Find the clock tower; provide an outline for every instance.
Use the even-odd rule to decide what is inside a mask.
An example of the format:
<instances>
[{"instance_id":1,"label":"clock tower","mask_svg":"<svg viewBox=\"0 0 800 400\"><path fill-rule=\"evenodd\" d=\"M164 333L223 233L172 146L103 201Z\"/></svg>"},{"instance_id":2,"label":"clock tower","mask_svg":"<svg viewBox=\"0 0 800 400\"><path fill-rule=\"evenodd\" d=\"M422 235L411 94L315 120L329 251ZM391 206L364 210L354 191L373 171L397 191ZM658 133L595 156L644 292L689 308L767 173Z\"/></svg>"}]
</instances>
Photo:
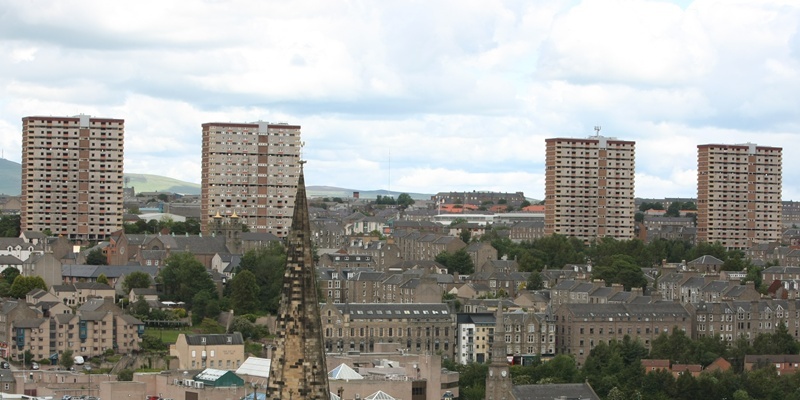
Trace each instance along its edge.
<instances>
[{"instance_id":1,"label":"clock tower","mask_svg":"<svg viewBox=\"0 0 800 400\"><path fill-rule=\"evenodd\" d=\"M502 300L499 300L494 331L493 342L491 347L492 353L492 358L485 384L487 400L514 400L512 393L512 382L509 373L508 361L506 355L505 324L502 306Z\"/></svg>"}]
</instances>

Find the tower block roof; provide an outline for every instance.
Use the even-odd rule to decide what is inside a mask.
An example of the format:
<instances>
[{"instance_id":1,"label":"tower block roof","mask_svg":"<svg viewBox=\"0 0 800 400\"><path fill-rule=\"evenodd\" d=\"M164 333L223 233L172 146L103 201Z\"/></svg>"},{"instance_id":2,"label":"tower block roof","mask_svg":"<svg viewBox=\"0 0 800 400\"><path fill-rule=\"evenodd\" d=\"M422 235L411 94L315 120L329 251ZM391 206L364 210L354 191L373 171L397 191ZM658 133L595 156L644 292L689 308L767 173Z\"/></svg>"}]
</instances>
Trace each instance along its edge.
<instances>
[{"instance_id":1,"label":"tower block roof","mask_svg":"<svg viewBox=\"0 0 800 400\"><path fill-rule=\"evenodd\" d=\"M311 233L304 177L301 166L295 203L292 225L287 244L288 257L284 276L277 323L277 348L273 355L267 387L267 399L283 400L318 399L330 400L330 396L317 291L316 275L310 238Z\"/></svg>"}]
</instances>

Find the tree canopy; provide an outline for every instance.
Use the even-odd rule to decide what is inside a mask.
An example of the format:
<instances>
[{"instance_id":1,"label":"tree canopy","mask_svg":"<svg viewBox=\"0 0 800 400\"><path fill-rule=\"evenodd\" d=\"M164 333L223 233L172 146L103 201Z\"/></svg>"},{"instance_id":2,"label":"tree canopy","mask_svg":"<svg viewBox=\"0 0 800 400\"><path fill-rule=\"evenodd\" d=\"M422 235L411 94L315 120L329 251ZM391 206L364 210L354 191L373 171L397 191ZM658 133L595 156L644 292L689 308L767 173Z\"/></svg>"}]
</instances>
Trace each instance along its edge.
<instances>
[{"instance_id":1,"label":"tree canopy","mask_svg":"<svg viewBox=\"0 0 800 400\"><path fill-rule=\"evenodd\" d=\"M435 261L443 265L447 268L449 273L458 273L464 275L473 274L475 266L470 256L464 249L461 249L451 254L445 251L435 257Z\"/></svg>"},{"instance_id":2,"label":"tree canopy","mask_svg":"<svg viewBox=\"0 0 800 400\"><path fill-rule=\"evenodd\" d=\"M205 291L211 293L216 293L216 287L205 267L191 253L183 252L178 253L174 253L165 260L165 265L159 273L158 278L162 285L165 299L175 301L183 301L191 308L194 296L201 292Z\"/></svg>"},{"instance_id":3,"label":"tree canopy","mask_svg":"<svg viewBox=\"0 0 800 400\"><path fill-rule=\"evenodd\" d=\"M36 288L38 288L46 291L48 289L46 284L41 276L28 276L18 275L11 286L10 291L10 295L15 298L24 298L28 292Z\"/></svg>"},{"instance_id":4,"label":"tree canopy","mask_svg":"<svg viewBox=\"0 0 800 400\"><path fill-rule=\"evenodd\" d=\"M107 265L107 258L102 249L98 247L94 249L89 252L86 258L86 264L91 265Z\"/></svg>"},{"instance_id":5,"label":"tree canopy","mask_svg":"<svg viewBox=\"0 0 800 400\"><path fill-rule=\"evenodd\" d=\"M256 278L256 282L259 288L258 299L258 310L273 313L277 312L279 304L284 272L286 264L286 254L284 248L279 244L273 243L268 247L251 250L245 253L241 261L237 272L237 276L244 271L249 271ZM226 295L231 294L231 284L226 289Z\"/></svg>"},{"instance_id":6,"label":"tree canopy","mask_svg":"<svg viewBox=\"0 0 800 400\"><path fill-rule=\"evenodd\" d=\"M0 217L0 237L20 237L20 215L4 215Z\"/></svg>"},{"instance_id":7,"label":"tree canopy","mask_svg":"<svg viewBox=\"0 0 800 400\"><path fill-rule=\"evenodd\" d=\"M152 283L152 279L150 275L145 272L141 271L135 271L125 277L123 281L123 287L126 293L129 293L131 289L138 288L149 288Z\"/></svg>"},{"instance_id":8,"label":"tree canopy","mask_svg":"<svg viewBox=\"0 0 800 400\"><path fill-rule=\"evenodd\" d=\"M231 303L236 315L253 313L259 311L259 297L261 289L254 274L248 270L243 270L234 277L230 282L230 296Z\"/></svg>"},{"instance_id":9,"label":"tree canopy","mask_svg":"<svg viewBox=\"0 0 800 400\"><path fill-rule=\"evenodd\" d=\"M414 204L415 200L408 194L406 193L402 193L398 196L397 201L397 205L404 209Z\"/></svg>"}]
</instances>

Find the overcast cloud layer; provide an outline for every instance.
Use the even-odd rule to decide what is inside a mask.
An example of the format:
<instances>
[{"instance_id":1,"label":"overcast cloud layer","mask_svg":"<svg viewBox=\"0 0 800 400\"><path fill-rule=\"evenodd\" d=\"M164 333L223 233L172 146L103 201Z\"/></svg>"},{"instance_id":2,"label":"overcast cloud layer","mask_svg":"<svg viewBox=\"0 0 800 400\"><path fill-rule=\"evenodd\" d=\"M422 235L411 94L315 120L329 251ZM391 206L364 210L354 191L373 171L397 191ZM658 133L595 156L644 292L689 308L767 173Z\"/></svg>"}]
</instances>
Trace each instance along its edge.
<instances>
[{"instance_id":1,"label":"overcast cloud layer","mask_svg":"<svg viewBox=\"0 0 800 400\"><path fill-rule=\"evenodd\" d=\"M636 196L641 197L696 197L696 145L708 143L753 143L783 147L783 199L800 200L800 38L800 3L795 0L601 1L254 1L154 2L66 1L0 1L0 146L6 159L21 161L21 118L30 115L75 115L79 113L126 119L125 172L158 174L199 183L202 122L286 122L302 125L307 184L429 193L452 190L522 191L531 198L544 197L544 140L549 137L588 137L599 124L604 135L636 141Z\"/></svg>"}]
</instances>

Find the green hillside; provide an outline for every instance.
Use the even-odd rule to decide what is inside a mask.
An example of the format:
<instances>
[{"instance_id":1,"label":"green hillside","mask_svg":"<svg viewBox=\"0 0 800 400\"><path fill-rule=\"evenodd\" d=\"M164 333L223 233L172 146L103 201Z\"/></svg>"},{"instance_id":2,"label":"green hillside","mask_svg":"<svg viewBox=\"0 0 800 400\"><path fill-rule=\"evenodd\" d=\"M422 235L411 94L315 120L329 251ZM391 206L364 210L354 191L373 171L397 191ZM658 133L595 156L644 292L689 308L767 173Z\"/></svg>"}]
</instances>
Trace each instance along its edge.
<instances>
[{"instance_id":1,"label":"green hillside","mask_svg":"<svg viewBox=\"0 0 800 400\"><path fill-rule=\"evenodd\" d=\"M19 196L21 193L21 164L6 159L0 158L0 194L3 194L13 196Z\"/></svg>"},{"instance_id":2,"label":"green hillside","mask_svg":"<svg viewBox=\"0 0 800 400\"><path fill-rule=\"evenodd\" d=\"M136 193L145 192L170 192L191 195L196 195L201 193L200 184L196 184L162 176L147 174L132 174L126 173L124 175L126 179L126 187L133 187Z\"/></svg>"}]
</instances>

